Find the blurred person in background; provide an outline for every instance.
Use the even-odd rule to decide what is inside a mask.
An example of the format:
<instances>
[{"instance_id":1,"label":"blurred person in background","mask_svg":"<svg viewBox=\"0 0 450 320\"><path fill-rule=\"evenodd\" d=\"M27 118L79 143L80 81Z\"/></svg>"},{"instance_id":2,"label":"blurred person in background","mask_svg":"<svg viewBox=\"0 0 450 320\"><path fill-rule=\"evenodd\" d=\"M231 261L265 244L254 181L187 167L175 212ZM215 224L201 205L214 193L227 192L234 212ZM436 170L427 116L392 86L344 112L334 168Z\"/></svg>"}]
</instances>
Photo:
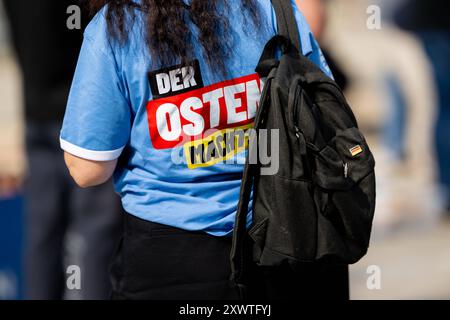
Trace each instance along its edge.
<instances>
[{"instance_id":1,"label":"blurred person in background","mask_svg":"<svg viewBox=\"0 0 450 320\"><path fill-rule=\"evenodd\" d=\"M450 217L450 25L449 2L445 0L403 0L404 3L400 7L395 15L395 21L402 27L408 30L413 31L422 42L433 68L434 79L437 86L438 98L438 112L437 123L435 131L435 144L437 152L439 180L443 187L446 208Z\"/></svg>"},{"instance_id":2,"label":"blurred person in background","mask_svg":"<svg viewBox=\"0 0 450 320\"><path fill-rule=\"evenodd\" d=\"M383 9L373 4L383 4L384 1L375 2L366 0L327 0L328 23L323 38L333 55L349 77L349 86L346 92L360 125L371 145L377 161L377 209L374 222L374 234L383 233L401 225L426 221L433 222L442 213L442 206L436 179L436 169L433 133L436 120L436 92L431 65L419 40L413 35L403 31L383 19ZM371 24L379 19L379 23ZM396 7L391 3L390 7Z\"/></svg>"},{"instance_id":3,"label":"blurred person in background","mask_svg":"<svg viewBox=\"0 0 450 320\"><path fill-rule=\"evenodd\" d=\"M23 211L21 195L21 188L25 170L25 166L22 106L22 96L20 71L8 36L7 23L2 1L0 1L0 300L20 299L23 295L22 288L22 243Z\"/></svg>"},{"instance_id":4,"label":"blurred person in background","mask_svg":"<svg viewBox=\"0 0 450 320\"><path fill-rule=\"evenodd\" d=\"M25 185L26 224L25 229L25 297L29 299L103 299L108 297L110 289L108 278L108 267L120 228L120 205L110 183L90 190L82 190L74 184L65 166L63 157L59 148L59 134L68 94L82 38L82 30L69 30L66 25L68 7L75 2L71 0L42 0L38 1L18 0L3 0L10 23L12 39L23 74L25 115L26 123L26 151L28 162L28 172ZM66 290L66 269L68 265L77 265L81 273L81 290ZM17 188L16 182L12 182L12 189Z\"/></svg>"}]
</instances>

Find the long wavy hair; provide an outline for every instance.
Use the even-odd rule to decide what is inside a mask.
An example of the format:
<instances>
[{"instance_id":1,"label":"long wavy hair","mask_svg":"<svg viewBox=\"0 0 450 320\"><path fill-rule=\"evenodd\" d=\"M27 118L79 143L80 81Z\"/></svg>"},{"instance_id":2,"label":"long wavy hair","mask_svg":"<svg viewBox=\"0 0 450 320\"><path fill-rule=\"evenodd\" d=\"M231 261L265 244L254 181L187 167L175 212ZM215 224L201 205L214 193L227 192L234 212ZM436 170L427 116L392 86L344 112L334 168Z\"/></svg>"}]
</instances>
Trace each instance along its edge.
<instances>
[{"instance_id":1,"label":"long wavy hair","mask_svg":"<svg viewBox=\"0 0 450 320\"><path fill-rule=\"evenodd\" d=\"M187 16L198 29L198 40L201 45L204 56L209 65L215 69L226 73L225 62L232 52L232 37L227 12L230 8L227 0L191 0L189 6L182 0L84 0L93 15L104 6L108 5L106 16L108 31L111 38L124 42L128 40L129 32L138 12L142 12L146 45L154 63L166 66L178 60L185 64L193 58L193 36L187 21ZM248 31L249 23L258 28L262 25L257 0L240 0L242 4L242 13L245 17L246 24L243 30Z\"/></svg>"}]
</instances>

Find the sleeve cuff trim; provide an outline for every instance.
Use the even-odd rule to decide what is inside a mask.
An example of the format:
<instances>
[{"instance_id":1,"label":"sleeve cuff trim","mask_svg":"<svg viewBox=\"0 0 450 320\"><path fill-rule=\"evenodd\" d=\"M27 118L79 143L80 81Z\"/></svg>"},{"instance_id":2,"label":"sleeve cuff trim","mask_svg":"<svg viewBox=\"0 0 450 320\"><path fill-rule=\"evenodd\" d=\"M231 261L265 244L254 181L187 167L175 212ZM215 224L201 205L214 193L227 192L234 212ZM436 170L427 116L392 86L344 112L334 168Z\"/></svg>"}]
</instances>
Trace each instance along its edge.
<instances>
[{"instance_id":1,"label":"sleeve cuff trim","mask_svg":"<svg viewBox=\"0 0 450 320\"><path fill-rule=\"evenodd\" d=\"M73 155L83 159L95 161L110 161L115 160L120 157L124 147L115 150L107 151L96 151L83 148L75 145L61 138L60 139L60 145L63 150Z\"/></svg>"}]
</instances>

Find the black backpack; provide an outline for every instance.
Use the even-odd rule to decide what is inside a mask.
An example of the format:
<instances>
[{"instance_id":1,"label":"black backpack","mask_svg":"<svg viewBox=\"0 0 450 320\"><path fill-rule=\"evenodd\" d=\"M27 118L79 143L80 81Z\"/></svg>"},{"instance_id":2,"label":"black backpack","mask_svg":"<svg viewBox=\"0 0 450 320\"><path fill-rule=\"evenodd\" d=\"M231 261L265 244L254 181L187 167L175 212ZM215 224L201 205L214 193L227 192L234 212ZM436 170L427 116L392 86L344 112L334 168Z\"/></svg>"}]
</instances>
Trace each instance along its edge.
<instances>
[{"instance_id":1,"label":"black backpack","mask_svg":"<svg viewBox=\"0 0 450 320\"><path fill-rule=\"evenodd\" d=\"M248 234L252 241L253 260L258 265L268 267L287 264L306 263L351 264L356 262L366 254L369 244L375 205L375 160L362 134L358 128L356 120L340 88L312 62L301 54L300 36L290 0L272 0L277 17L279 34L267 43L256 71L265 82L254 126L256 139L250 141L257 142L262 129L268 129L267 134L270 138L271 129L279 129L279 171L273 175L262 175L261 170L266 166L260 163L252 164L247 158L242 181L240 198L234 231L231 256L232 280L241 288L245 288L244 271ZM253 187L253 225L247 233L246 225L250 195ZM256 143L250 143L249 157L258 147ZM277 50L281 50L281 58L276 58Z\"/></svg>"}]
</instances>

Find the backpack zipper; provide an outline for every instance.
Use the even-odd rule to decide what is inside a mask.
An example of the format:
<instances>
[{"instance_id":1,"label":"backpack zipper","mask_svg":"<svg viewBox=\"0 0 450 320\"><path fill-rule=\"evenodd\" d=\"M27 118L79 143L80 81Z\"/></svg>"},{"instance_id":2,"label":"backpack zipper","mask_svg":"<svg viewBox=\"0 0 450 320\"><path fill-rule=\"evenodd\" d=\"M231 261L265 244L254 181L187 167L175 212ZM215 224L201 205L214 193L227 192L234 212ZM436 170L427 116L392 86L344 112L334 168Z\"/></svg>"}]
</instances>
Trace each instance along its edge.
<instances>
[{"instance_id":1,"label":"backpack zipper","mask_svg":"<svg viewBox=\"0 0 450 320\"><path fill-rule=\"evenodd\" d=\"M297 85L294 93L295 94L294 99L294 106L293 115L294 119L293 119L295 131L295 134L297 138L300 138L300 131L298 122L299 112L300 112L299 107L299 103L298 105L300 87L301 86Z\"/></svg>"}]
</instances>

